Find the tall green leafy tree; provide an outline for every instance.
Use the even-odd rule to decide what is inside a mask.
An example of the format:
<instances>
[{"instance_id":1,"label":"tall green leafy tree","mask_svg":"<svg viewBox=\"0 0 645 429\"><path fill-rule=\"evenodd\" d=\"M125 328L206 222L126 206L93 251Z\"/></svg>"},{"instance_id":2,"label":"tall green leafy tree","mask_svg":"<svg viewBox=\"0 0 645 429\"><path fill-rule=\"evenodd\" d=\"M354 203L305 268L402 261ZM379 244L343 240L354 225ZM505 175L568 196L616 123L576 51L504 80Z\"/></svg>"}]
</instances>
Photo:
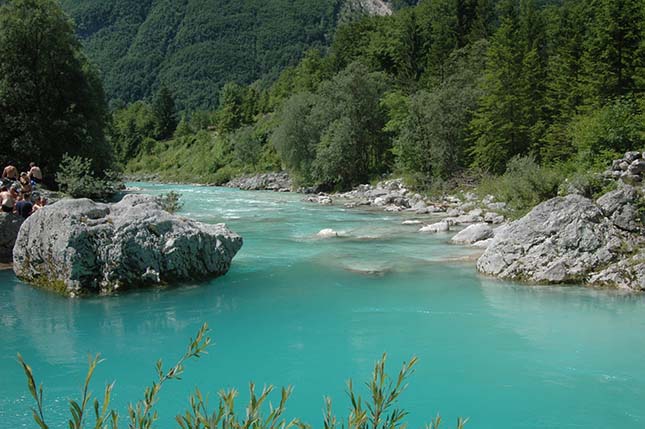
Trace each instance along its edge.
<instances>
[{"instance_id":1,"label":"tall green leafy tree","mask_svg":"<svg viewBox=\"0 0 645 429\"><path fill-rule=\"evenodd\" d=\"M324 125L321 140L316 150L316 158L312 166L314 177L319 183L344 188L367 181L372 175L384 172L391 162L389 158L390 140L383 130L387 120L386 112L380 102L387 88L386 77L381 73L370 72L366 66L358 62L353 63L331 80L323 84L319 92L320 100L314 107L311 114L313 122Z\"/></svg>"},{"instance_id":2,"label":"tall green leafy tree","mask_svg":"<svg viewBox=\"0 0 645 429\"><path fill-rule=\"evenodd\" d=\"M115 111L112 116L111 138L117 160L122 163L126 163L137 155L146 139L152 139L156 137L158 133L159 125L158 117L153 107L143 101L139 101L131 104L125 108Z\"/></svg>"},{"instance_id":3,"label":"tall green leafy tree","mask_svg":"<svg viewBox=\"0 0 645 429\"><path fill-rule=\"evenodd\" d=\"M311 167L316 155L316 147L319 143L322 126L312 120L311 115L313 108L320 101L317 96L308 92L301 92L293 95L285 102L278 114L279 118L278 125L271 135L270 142L276 150L282 161L284 167L288 169L298 180L304 183L312 182L311 173Z\"/></svg>"},{"instance_id":4,"label":"tall green leafy tree","mask_svg":"<svg viewBox=\"0 0 645 429\"><path fill-rule=\"evenodd\" d=\"M174 98L172 93L166 86L162 86L156 95L152 105L157 124L157 137L161 139L166 139L172 136L178 124Z\"/></svg>"},{"instance_id":5,"label":"tall green leafy tree","mask_svg":"<svg viewBox=\"0 0 645 429\"><path fill-rule=\"evenodd\" d=\"M11 157L22 166L34 159L52 174L65 152L92 158L96 169L100 170L109 166L111 159L111 150L105 139L106 104L101 83L96 72L81 52L80 45L75 37L73 25L56 0L13 0L0 5L0 113L0 141L4 143L1 157Z\"/></svg>"}]
</instances>

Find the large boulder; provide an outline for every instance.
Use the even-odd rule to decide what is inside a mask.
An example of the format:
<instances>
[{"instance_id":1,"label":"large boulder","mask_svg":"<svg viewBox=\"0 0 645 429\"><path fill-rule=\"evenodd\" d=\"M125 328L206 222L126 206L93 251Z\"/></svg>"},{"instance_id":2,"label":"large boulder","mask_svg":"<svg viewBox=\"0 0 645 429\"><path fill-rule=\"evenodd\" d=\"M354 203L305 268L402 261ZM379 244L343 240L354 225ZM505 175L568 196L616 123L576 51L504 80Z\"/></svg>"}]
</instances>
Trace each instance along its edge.
<instances>
[{"instance_id":1,"label":"large boulder","mask_svg":"<svg viewBox=\"0 0 645 429\"><path fill-rule=\"evenodd\" d=\"M13 252L14 271L18 277L27 282L49 288L72 296L88 292L107 293L120 289L213 277L227 273L233 258L242 245L242 238L232 232L223 224L209 225L174 215L162 210L157 198L143 195L127 195L121 202L114 204L100 204L87 199L63 200L40 210L26 220L19 232Z\"/></svg>"},{"instance_id":2,"label":"large boulder","mask_svg":"<svg viewBox=\"0 0 645 429\"><path fill-rule=\"evenodd\" d=\"M24 221L24 218L15 214L0 212L0 263L8 263L12 261L12 253L20 228Z\"/></svg>"},{"instance_id":3,"label":"large boulder","mask_svg":"<svg viewBox=\"0 0 645 429\"><path fill-rule=\"evenodd\" d=\"M478 271L503 278L540 283L555 283L572 282L639 290L644 287L638 273L644 270L642 257L634 256L642 252L644 242L641 223L636 217L637 210L632 210L637 193L633 188L625 186L599 199L597 203L578 195L554 198L535 207L530 213L499 231L477 263Z\"/></svg>"}]
</instances>

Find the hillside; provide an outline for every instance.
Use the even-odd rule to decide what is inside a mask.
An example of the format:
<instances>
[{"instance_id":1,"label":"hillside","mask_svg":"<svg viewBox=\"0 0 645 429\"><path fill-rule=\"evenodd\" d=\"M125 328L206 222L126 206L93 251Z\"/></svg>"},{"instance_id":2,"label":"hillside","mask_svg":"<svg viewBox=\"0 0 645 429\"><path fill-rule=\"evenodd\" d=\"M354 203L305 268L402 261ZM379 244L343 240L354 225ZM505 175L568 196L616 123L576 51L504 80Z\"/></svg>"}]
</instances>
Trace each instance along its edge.
<instances>
[{"instance_id":1,"label":"hillside","mask_svg":"<svg viewBox=\"0 0 645 429\"><path fill-rule=\"evenodd\" d=\"M219 90L226 81L248 84L259 79L274 79L285 66L296 64L306 49L328 45L340 13L347 5L341 0L124 0L110 2L100 0L62 0L63 7L73 18L87 55L100 68L108 97L111 101L129 102L151 97L162 82L175 92L180 109L190 110L215 108ZM382 0L360 0L361 5L375 3L380 7L366 7L376 12L388 9Z\"/></svg>"}]
</instances>

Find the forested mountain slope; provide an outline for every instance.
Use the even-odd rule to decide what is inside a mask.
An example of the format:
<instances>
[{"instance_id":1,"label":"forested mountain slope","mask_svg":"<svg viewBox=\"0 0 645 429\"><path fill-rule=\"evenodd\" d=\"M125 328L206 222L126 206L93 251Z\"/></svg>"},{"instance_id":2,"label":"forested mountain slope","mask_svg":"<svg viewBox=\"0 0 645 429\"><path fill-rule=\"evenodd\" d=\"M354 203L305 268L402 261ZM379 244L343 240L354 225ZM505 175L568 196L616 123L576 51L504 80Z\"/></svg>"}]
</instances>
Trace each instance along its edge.
<instances>
[{"instance_id":1,"label":"forested mountain slope","mask_svg":"<svg viewBox=\"0 0 645 429\"><path fill-rule=\"evenodd\" d=\"M108 99L129 102L151 97L163 82L175 93L180 108L191 110L216 107L219 90L225 82L234 81L247 84L259 79L274 79L286 65L294 65L308 48L328 45L341 11L347 4L343 0L95 0L62 0L63 6L74 20L88 56L101 70ZM395 5L406 4L399 0Z\"/></svg>"},{"instance_id":2,"label":"forested mountain slope","mask_svg":"<svg viewBox=\"0 0 645 429\"><path fill-rule=\"evenodd\" d=\"M219 89L223 83L234 80L246 84L265 76L276 76L284 66L297 61L303 51L310 47L325 44L334 26L337 9L337 0L184 0L62 0L63 6L75 21L87 54L101 69L108 97L128 102L151 96L162 81L177 94L180 106L191 108L214 107Z\"/></svg>"}]
</instances>

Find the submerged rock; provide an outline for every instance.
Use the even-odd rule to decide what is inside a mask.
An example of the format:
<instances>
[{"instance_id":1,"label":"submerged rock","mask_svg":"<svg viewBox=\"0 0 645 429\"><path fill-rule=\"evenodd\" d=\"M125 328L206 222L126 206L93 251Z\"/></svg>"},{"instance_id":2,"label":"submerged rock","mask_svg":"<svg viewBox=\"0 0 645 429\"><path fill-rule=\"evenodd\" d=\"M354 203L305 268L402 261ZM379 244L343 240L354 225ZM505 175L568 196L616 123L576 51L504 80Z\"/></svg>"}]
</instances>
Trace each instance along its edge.
<instances>
[{"instance_id":1,"label":"submerged rock","mask_svg":"<svg viewBox=\"0 0 645 429\"><path fill-rule=\"evenodd\" d=\"M89 292L107 293L120 289L219 276L227 272L233 258L242 245L242 238L227 228L224 224L210 225L173 215L161 209L157 198L143 195L127 195L121 202L114 204L100 204L87 199L63 200L40 210L25 221L19 233L13 253L14 271L22 280L73 296Z\"/></svg>"},{"instance_id":2,"label":"submerged rock","mask_svg":"<svg viewBox=\"0 0 645 429\"><path fill-rule=\"evenodd\" d=\"M433 224L422 227L419 231L419 232L426 233L432 233L445 232L449 231L450 227L450 224L446 221L442 221Z\"/></svg>"},{"instance_id":3,"label":"submerged rock","mask_svg":"<svg viewBox=\"0 0 645 429\"><path fill-rule=\"evenodd\" d=\"M521 280L539 283L553 283L572 282L639 290L645 287L642 274L645 270L643 254L644 238L642 232L643 226L636 217L636 210L631 209L637 194L633 188L626 186L600 198L597 203L578 195L554 198L539 205L524 217L510 224L498 232L490 245L477 263L478 271L503 278Z\"/></svg>"},{"instance_id":4,"label":"submerged rock","mask_svg":"<svg viewBox=\"0 0 645 429\"><path fill-rule=\"evenodd\" d=\"M328 228L324 229L317 233L317 237L322 238L334 238L339 236L338 232L332 229Z\"/></svg>"},{"instance_id":5,"label":"submerged rock","mask_svg":"<svg viewBox=\"0 0 645 429\"><path fill-rule=\"evenodd\" d=\"M7 263L12 261L12 251L21 226L24 221L23 217L10 213L0 212L0 263Z\"/></svg>"}]
</instances>

